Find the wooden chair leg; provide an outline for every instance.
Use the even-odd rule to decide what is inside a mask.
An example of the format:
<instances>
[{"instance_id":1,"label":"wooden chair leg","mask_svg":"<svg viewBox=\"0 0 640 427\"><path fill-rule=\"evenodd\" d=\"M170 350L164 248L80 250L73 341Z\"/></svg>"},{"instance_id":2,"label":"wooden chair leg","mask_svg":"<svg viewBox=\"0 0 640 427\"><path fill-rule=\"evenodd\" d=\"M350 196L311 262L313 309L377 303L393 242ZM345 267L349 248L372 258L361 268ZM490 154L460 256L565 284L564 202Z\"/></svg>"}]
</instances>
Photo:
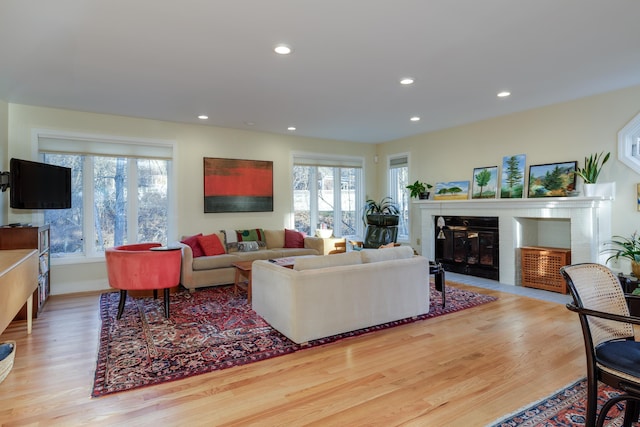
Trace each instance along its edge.
<instances>
[{"instance_id":1,"label":"wooden chair leg","mask_svg":"<svg viewBox=\"0 0 640 427\"><path fill-rule=\"evenodd\" d=\"M170 313L169 309L170 305L170 289L165 287L164 292L164 303L165 317L168 319L170 317Z\"/></svg>"},{"instance_id":2,"label":"wooden chair leg","mask_svg":"<svg viewBox=\"0 0 640 427\"><path fill-rule=\"evenodd\" d=\"M124 309L125 303L127 296L127 291L125 290L120 290L120 296L118 308L117 319L118 321L121 317Z\"/></svg>"}]
</instances>

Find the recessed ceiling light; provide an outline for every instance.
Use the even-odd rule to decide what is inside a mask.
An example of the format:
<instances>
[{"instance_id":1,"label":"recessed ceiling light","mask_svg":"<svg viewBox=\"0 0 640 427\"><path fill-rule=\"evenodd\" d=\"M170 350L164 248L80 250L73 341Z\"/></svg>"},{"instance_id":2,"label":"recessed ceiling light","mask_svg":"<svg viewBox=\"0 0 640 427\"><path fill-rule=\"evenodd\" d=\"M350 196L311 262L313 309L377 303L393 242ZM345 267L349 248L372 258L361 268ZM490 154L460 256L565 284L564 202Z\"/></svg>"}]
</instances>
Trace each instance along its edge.
<instances>
[{"instance_id":1,"label":"recessed ceiling light","mask_svg":"<svg viewBox=\"0 0 640 427\"><path fill-rule=\"evenodd\" d=\"M199 114L198 119L204 120L207 120L209 117L206 115L200 115Z\"/></svg>"},{"instance_id":2,"label":"recessed ceiling light","mask_svg":"<svg viewBox=\"0 0 640 427\"><path fill-rule=\"evenodd\" d=\"M410 121L416 122L420 120L420 117L418 116L414 116L410 118Z\"/></svg>"},{"instance_id":3,"label":"recessed ceiling light","mask_svg":"<svg viewBox=\"0 0 640 427\"><path fill-rule=\"evenodd\" d=\"M295 131L296 129L296 127L292 126L290 126L286 129L290 131Z\"/></svg>"},{"instance_id":4,"label":"recessed ceiling light","mask_svg":"<svg viewBox=\"0 0 640 427\"><path fill-rule=\"evenodd\" d=\"M282 55L286 55L291 53L293 51L292 50L289 46L282 44L278 44L274 49L275 52Z\"/></svg>"},{"instance_id":5,"label":"recessed ceiling light","mask_svg":"<svg viewBox=\"0 0 640 427\"><path fill-rule=\"evenodd\" d=\"M405 85L410 85L414 83L414 79L409 77L405 77L400 80L400 84Z\"/></svg>"},{"instance_id":6,"label":"recessed ceiling light","mask_svg":"<svg viewBox=\"0 0 640 427\"><path fill-rule=\"evenodd\" d=\"M498 97L502 98L507 97L511 95L511 92L507 91L502 91L498 93L497 96Z\"/></svg>"}]
</instances>

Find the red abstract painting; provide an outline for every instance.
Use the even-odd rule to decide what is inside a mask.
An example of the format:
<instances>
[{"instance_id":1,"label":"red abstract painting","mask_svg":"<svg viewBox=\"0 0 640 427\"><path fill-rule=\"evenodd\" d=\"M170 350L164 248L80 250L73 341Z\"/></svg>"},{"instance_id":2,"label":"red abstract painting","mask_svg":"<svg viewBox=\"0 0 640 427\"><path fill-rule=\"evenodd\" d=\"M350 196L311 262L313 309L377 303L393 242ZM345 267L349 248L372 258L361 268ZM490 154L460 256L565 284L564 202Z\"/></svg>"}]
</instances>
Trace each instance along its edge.
<instances>
[{"instance_id":1,"label":"red abstract painting","mask_svg":"<svg viewBox=\"0 0 640 427\"><path fill-rule=\"evenodd\" d=\"M273 211L273 161L262 161L218 158L204 158L204 213L221 212L260 212Z\"/></svg>"}]
</instances>

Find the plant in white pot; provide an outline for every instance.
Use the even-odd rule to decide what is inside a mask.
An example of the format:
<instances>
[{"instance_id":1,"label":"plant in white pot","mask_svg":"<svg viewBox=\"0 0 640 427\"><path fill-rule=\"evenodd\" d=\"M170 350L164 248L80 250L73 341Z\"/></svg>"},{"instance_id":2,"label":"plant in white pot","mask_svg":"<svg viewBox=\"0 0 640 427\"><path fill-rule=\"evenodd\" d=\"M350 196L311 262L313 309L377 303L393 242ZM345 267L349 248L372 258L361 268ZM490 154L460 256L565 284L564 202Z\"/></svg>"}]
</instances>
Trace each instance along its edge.
<instances>
[{"instance_id":1,"label":"plant in white pot","mask_svg":"<svg viewBox=\"0 0 640 427\"><path fill-rule=\"evenodd\" d=\"M615 183L597 183L598 178L602 170L603 165L610 159L610 153L600 152L584 158L584 168L577 168L575 173L583 179L584 183L583 188L585 196L590 197L598 196L613 197L615 192Z\"/></svg>"}]
</instances>

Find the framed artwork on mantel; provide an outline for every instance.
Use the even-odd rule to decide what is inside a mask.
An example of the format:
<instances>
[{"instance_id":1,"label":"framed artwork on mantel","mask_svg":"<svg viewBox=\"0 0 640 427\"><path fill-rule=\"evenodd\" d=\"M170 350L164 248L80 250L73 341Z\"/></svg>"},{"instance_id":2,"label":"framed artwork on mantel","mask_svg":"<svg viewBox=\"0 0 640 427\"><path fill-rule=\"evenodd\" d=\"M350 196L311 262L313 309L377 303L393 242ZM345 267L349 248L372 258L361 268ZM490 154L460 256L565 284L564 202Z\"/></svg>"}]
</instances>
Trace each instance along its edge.
<instances>
[{"instance_id":1,"label":"framed artwork on mantel","mask_svg":"<svg viewBox=\"0 0 640 427\"><path fill-rule=\"evenodd\" d=\"M525 183L525 165L526 155L522 154L517 155L505 156L502 163L501 183L500 194L500 198L522 198L524 193Z\"/></svg>"},{"instance_id":2,"label":"framed artwork on mantel","mask_svg":"<svg viewBox=\"0 0 640 427\"><path fill-rule=\"evenodd\" d=\"M497 197L498 179L498 166L487 167L475 168L473 174L472 193L471 191L472 199L492 199Z\"/></svg>"},{"instance_id":3,"label":"framed artwork on mantel","mask_svg":"<svg viewBox=\"0 0 640 427\"><path fill-rule=\"evenodd\" d=\"M468 199L469 189L469 181L453 181L449 182L440 182L436 183L436 189L434 197L435 200L463 200Z\"/></svg>"},{"instance_id":4,"label":"framed artwork on mantel","mask_svg":"<svg viewBox=\"0 0 640 427\"><path fill-rule=\"evenodd\" d=\"M575 190L577 161L569 161L569 162L535 165L531 165L529 171L529 179L528 198L551 197L563 197L567 196L567 191L571 191Z\"/></svg>"},{"instance_id":5,"label":"framed artwork on mantel","mask_svg":"<svg viewBox=\"0 0 640 427\"><path fill-rule=\"evenodd\" d=\"M236 212L264 212L273 211L273 161L262 161L218 158L204 158L204 213Z\"/></svg>"}]
</instances>

